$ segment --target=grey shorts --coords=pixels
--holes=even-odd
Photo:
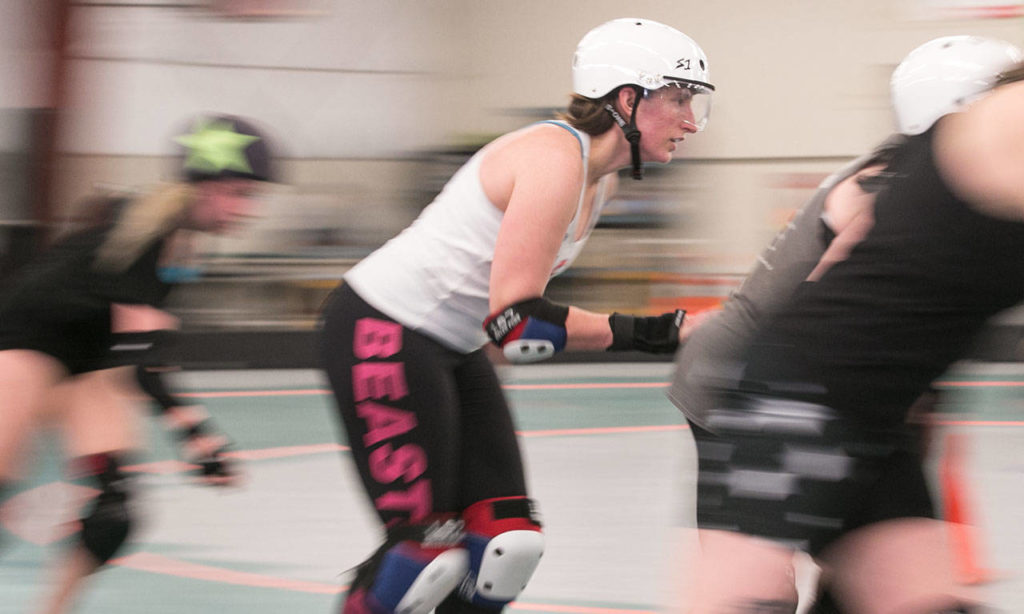
[[[727,530],[770,539],[815,554],[843,534],[871,523],[902,517],[934,517],[935,511],[922,466],[920,437],[915,428],[905,425],[877,428],[830,408],[806,402],[749,394],[731,394],[709,414],[708,425],[714,433],[691,424],[697,447],[699,465],[697,511],[698,527]]]

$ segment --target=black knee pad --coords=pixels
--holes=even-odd
[[[81,530],[78,535],[79,540],[83,546],[96,560],[99,566],[109,561],[128,539],[134,524],[130,504],[130,480],[120,471],[121,464],[114,455],[102,454],[79,459],[83,466],[80,478],[88,479],[93,487],[99,487],[100,492],[89,504],[86,512],[81,519]]]
[[[103,492],[93,500],[90,512],[81,519],[82,530],[79,535],[82,544],[100,565],[108,562],[127,540],[132,528],[132,520],[127,500],[127,494]]]

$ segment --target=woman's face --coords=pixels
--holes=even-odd
[[[248,219],[254,217],[260,194],[263,190],[261,182],[249,179],[233,178],[200,182],[197,187],[199,192],[191,213],[191,225],[192,229],[221,234],[226,234],[237,228]]]
[[[640,103],[636,121],[637,127],[642,134],[641,141],[642,158],[646,161],[665,163],[670,162],[677,145],[688,135],[698,131],[698,123],[693,106],[694,92],[684,87],[667,86],[647,93]]]

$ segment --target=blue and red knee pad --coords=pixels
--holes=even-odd
[[[515,599],[525,587],[536,568],[543,553],[544,540],[532,501],[525,497],[510,497],[483,500],[469,507],[461,514],[465,524],[464,548],[469,551],[469,571],[459,590],[459,597],[478,606],[500,609]]]
[[[461,547],[463,522],[452,515],[436,516],[424,523],[398,526],[389,530],[385,543],[366,561],[359,567],[342,610],[342,614],[427,614],[437,606],[463,579],[468,569],[468,553]]]
[[[543,538],[529,499],[522,496],[484,500],[469,507],[460,518],[440,517],[425,524],[401,526],[391,530],[385,543],[359,569],[343,607],[342,614],[427,614],[454,592],[458,598],[485,608],[500,610],[522,591],[536,567],[543,551]]]

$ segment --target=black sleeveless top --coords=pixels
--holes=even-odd
[[[127,257],[116,272],[103,270],[95,266],[96,255],[117,225],[123,223],[123,212],[133,204],[123,199],[112,199],[97,206],[105,213],[98,221],[57,241],[15,275],[0,295],[0,330],[18,327],[30,322],[44,322],[49,324],[79,322],[96,318],[109,320],[110,303],[146,304],[159,307],[163,304],[172,286],[159,278],[158,264],[163,245],[170,232],[157,234],[136,254]]]
[[[908,140],[889,168],[889,185],[879,193],[875,204],[873,229],[845,260],[834,265],[818,282],[804,282],[785,308],[770,323],[752,349],[745,373],[744,389],[798,397],[883,420],[902,420],[909,405],[966,350],[973,337],[993,315],[1020,302],[1024,295],[1024,224],[983,215],[952,194],[937,170],[932,149],[934,128]]]

